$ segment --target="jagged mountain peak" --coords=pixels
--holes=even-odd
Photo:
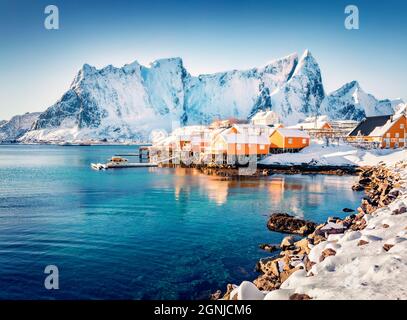
[[[294,72],[294,75],[298,74],[302,74],[308,72],[312,72],[315,74],[320,72],[319,64],[308,49],[306,49],[300,58]]]
[[[347,83],[338,89],[330,93],[331,96],[339,96],[348,95],[348,94],[352,95],[359,92],[364,92],[360,85],[358,81],[355,80],[348,83]]]
[[[300,58],[300,60],[306,60],[308,59],[316,61],[315,57],[314,56],[308,48],[307,49],[306,48]]]
[[[182,58],[178,57],[169,57],[171,58],[166,58],[158,59],[150,63],[149,67],[152,68],[158,68],[162,67],[173,68],[182,68],[183,66],[183,62]]]
[[[325,96],[320,68],[317,62],[307,49],[298,61],[287,80],[283,85],[274,90],[270,96],[271,109],[279,114],[286,124],[294,124],[306,117],[318,114],[319,107]]]
[[[88,64],[89,63],[85,63],[82,67],[80,71],[81,72],[85,75],[95,73],[93,72],[97,72],[97,68]]]
[[[123,71],[127,73],[131,73],[140,70],[141,66],[137,60],[136,60],[131,63],[127,64],[126,64],[122,67]]]
[[[267,69],[268,68],[279,64],[284,63],[294,62],[295,64],[298,63],[298,53],[292,53],[282,58],[280,58],[271,60],[268,62],[266,64],[263,68],[263,69]]]
[[[279,59],[272,60],[263,67],[244,70],[237,70],[193,76],[188,73],[181,58],[177,57],[156,60],[146,67],[136,61],[120,68],[109,65],[101,69],[85,64],[78,72],[71,87],[62,96],[58,101],[39,116],[32,130],[24,135],[22,141],[91,139],[128,140],[147,141],[151,131],[158,129],[170,130],[174,121],[184,125],[207,124],[215,119],[224,118],[248,118],[261,110],[274,110],[286,124],[293,124],[310,116],[326,114],[333,119],[359,119],[369,113],[385,113],[395,105],[394,101],[386,100],[378,101],[372,96],[363,92],[357,82],[351,82],[326,97],[322,81],[321,71],[316,60],[308,49],[300,57],[294,53]]]
[[[367,116],[372,116],[393,114],[398,104],[402,103],[402,100],[388,100],[390,99],[380,100],[376,99],[373,95],[365,92],[358,81],[351,81],[331,93],[326,97],[321,105],[321,112],[324,114],[329,114],[331,118],[335,119],[354,120],[360,120]]]
[[[35,112],[29,113],[27,112],[26,114],[13,116],[9,121],[0,121],[0,142],[13,142],[19,138],[32,128],[34,123],[40,115],[40,112]]]

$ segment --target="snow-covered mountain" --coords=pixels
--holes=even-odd
[[[41,115],[31,131],[24,136],[23,141],[38,140],[67,140],[92,138],[117,140],[124,139],[146,140],[153,129],[171,130],[173,123],[185,124],[206,124],[218,118],[246,118],[258,110],[272,107],[272,103],[269,99],[259,100],[260,95],[266,91],[268,96],[282,86],[291,78],[298,65],[298,56],[295,54],[273,61],[262,68],[256,68],[244,71],[233,71],[208,75],[192,76],[186,71],[180,58],[157,60],[147,68],[135,62],[122,68],[110,66],[99,70],[86,64],[79,72],[69,89],[58,102],[49,108]],[[303,108],[300,103],[296,108]]]
[[[22,136],[31,129],[35,121],[37,120],[41,113],[37,112],[35,113],[27,113],[23,115],[18,115],[13,117],[8,121],[0,121],[0,142],[11,142],[15,141]]]
[[[320,109],[320,113],[329,115],[332,119],[355,120],[360,120],[367,116],[386,115],[392,114],[397,109],[395,108],[404,101],[399,99],[395,100],[378,100],[373,95],[365,93],[357,81],[353,81],[346,84],[339,89],[326,96],[321,105]]]
[[[294,125],[306,117],[319,114],[319,107],[325,96],[320,69],[318,64],[314,58],[308,50],[306,50],[294,70],[292,75],[287,82],[280,86],[271,94],[272,108],[284,121],[285,124]]]
[[[171,130],[174,123],[183,125],[198,124],[206,124],[218,118],[249,118],[259,111],[270,109],[276,111],[286,124],[294,124],[307,117],[319,114],[327,114],[334,119],[361,119],[365,114],[376,113],[386,113],[394,107],[392,101],[377,101],[374,97],[364,93],[355,82],[347,85],[325,97],[319,65],[307,49],[300,58],[295,54],[270,62],[266,66],[243,71],[234,70],[220,73],[196,76],[190,75],[179,58],[157,60],[147,67],[134,62],[121,68],[109,66],[99,70],[89,65],[85,64],[76,76],[69,89],[62,98],[40,115],[30,131],[21,138],[22,141],[47,141],[99,139],[147,141],[153,129]]]
[[[407,116],[407,104],[402,103],[398,104],[395,108],[395,112],[398,116],[399,115],[403,114]]]

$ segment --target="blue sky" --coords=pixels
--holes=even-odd
[[[176,56],[182,57],[186,68],[193,74],[209,73],[234,69],[243,69],[265,65],[268,61],[296,52],[300,54],[308,48],[320,64],[325,88],[329,92],[352,80],[358,80],[366,91],[380,98],[407,98],[407,39],[407,2],[403,0],[369,1],[343,0],[320,1],[244,0],[156,0],[110,1],[72,0],[68,1],[52,0],[0,0],[0,119],[8,119],[13,115],[30,111],[42,111],[55,102],[68,88],[79,68],[85,63],[101,67],[110,64],[119,66],[136,60],[143,64],[147,64],[155,59]],[[43,25],[45,17],[44,8],[51,3],[57,5],[60,11],[60,30],[46,30]],[[344,28],[345,13],[344,8],[349,4],[356,4],[360,11],[360,30],[349,31]]]

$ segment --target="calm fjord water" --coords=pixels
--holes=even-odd
[[[267,215],[274,211],[284,211],[301,215],[308,219],[321,222],[331,215],[344,216],[343,207],[357,208],[362,194],[350,190],[355,177],[342,177],[317,175],[273,176],[256,180],[226,181],[198,174],[192,170],[149,168],[120,169],[101,172],[90,170],[89,162],[103,162],[113,154],[135,152],[135,147],[121,146],[66,147],[58,146],[18,146],[0,146],[0,299],[200,299],[219,288],[224,289],[227,284],[255,278],[254,267],[258,259],[268,255],[258,248],[259,243],[278,243],[284,235],[268,231],[266,227]],[[49,291],[44,288],[44,267],[50,264],[58,265],[61,289]]]

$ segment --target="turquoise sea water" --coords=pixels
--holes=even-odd
[[[331,215],[344,216],[343,207],[356,208],[363,194],[350,191],[355,178],[317,175],[273,176],[259,179],[228,181],[201,175],[192,170],[176,169],[142,168],[95,171],[90,169],[89,162],[103,162],[115,153],[136,152],[136,147],[124,146],[65,147],[59,146],[17,146],[0,146],[0,299],[206,299],[210,292],[225,288],[226,284],[256,278],[254,267],[259,258],[268,255],[257,247],[262,243],[278,243],[285,236],[268,231],[266,227],[267,217],[271,212],[282,211],[301,215],[308,219],[321,222]],[[44,286],[44,267],[51,264],[59,267],[59,290],[46,290]]]

